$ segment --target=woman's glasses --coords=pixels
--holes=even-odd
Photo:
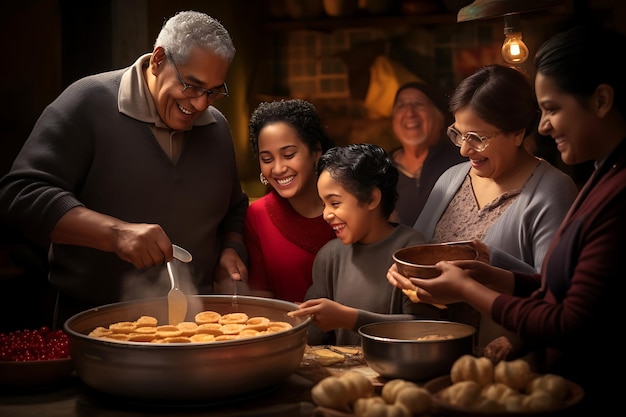
[[[473,149],[479,152],[481,152],[485,150],[489,144],[489,140],[497,135],[501,132],[497,132],[490,135],[489,136],[481,135],[475,132],[467,132],[463,134],[456,129],[453,125],[452,125],[447,128],[447,134],[450,139],[456,146],[461,147],[464,141]]]

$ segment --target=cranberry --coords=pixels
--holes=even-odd
[[[28,330],[20,330],[8,333],[0,333],[0,361],[32,361],[69,358],[69,342],[67,334],[62,330],[51,330],[48,326],[44,326],[38,329]]]

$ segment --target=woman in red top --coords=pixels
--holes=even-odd
[[[335,235],[332,229],[322,217],[323,206],[317,191],[317,177],[315,170],[320,157],[331,145],[315,107],[305,100],[294,99],[261,103],[252,114],[249,124],[250,141],[253,152],[258,156],[261,172],[261,182],[272,187],[270,192],[250,205],[247,212],[245,226],[245,241],[249,257],[249,283],[251,294],[271,297],[293,302],[301,302],[312,281],[312,264],[318,250]]]

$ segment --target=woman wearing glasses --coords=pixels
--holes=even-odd
[[[507,269],[534,272],[539,270],[551,240],[577,193],[577,187],[570,177],[547,162],[529,154],[523,141],[537,130],[538,108],[530,83],[522,73],[509,67],[498,65],[490,65],[480,69],[459,84],[450,99],[450,107],[455,119],[454,124],[448,128],[448,136],[469,161],[449,168],[437,181],[422,212],[413,226],[432,243],[469,240],[481,240],[485,245],[478,244],[485,258],[490,259],[490,263]],[[479,319],[478,312],[461,303],[448,308],[449,319],[468,322],[478,328],[477,352],[481,353],[490,340],[507,333],[488,318]]]

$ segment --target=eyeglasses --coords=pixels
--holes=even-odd
[[[479,152],[481,152],[485,150],[489,144],[489,140],[497,135],[501,132],[497,132],[489,136],[481,135],[475,132],[467,132],[463,134],[456,129],[453,125],[452,125],[447,128],[447,134],[450,139],[456,146],[461,147],[464,141],[473,149]]]
[[[197,86],[186,83],[183,79],[174,61],[168,53],[167,55],[168,59],[172,62],[178,81],[183,85],[182,92],[186,97],[194,98],[198,98],[206,94],[210,100],[216,100],[225,97],[229,97],[229,92],[226,83],[213,89],[207,89]]]

